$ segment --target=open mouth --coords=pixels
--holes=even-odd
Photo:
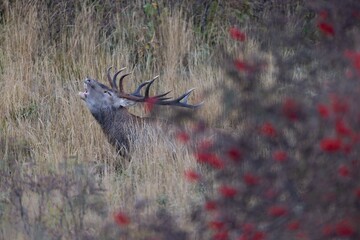
[[[88,92],[88,86],[85,82],[84,85],[85,92],[84,90],[84,92],[80,92],[78,93],[81,99],[84,100],[86,99],[89,93]]]

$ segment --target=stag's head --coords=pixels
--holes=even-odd
[[[110,87],[103,84],[94,79],[86,78],[84,84],[85,92],[79,92],[80,98],[85,101],[87,106],[92,113],[96,113],[102,110],[111,108],[116,109],[130,106],[135,104],[138,102],[145,102],[151,99],[153,104],[178,106],[188,108],[196,108],[202,104],[191,105],[187,103],[188,98],[190,94],[194,89],[191,89],[176,99],[171,99],[164,96],[169,95],[170,91],[156,96],[149,96],[150,88],[152,84],[158,77],[158,76],[139,85],[133,93],[128,94],[123,91],[123,79],[130,74],[121,75],[119,82],[119,88],[117,85],[117,77],[125,68],[121,69],[115,73],[113,77],[110,76],[111,66],[107,72],[107,76]],[[145,88],[144,95],[140,93],[144,87]]]
[[[135,104],[136,102],[118,96],[118,91],[116,88],[116,78],[119,73],[125,69],[120,70],[115,74],[113,79],[110,78],[109,72],[111,68],[108,68],[108,77],[111,84],[111,88],[95,80],[88,77],[84,80],[84,92],[79,92],[80,98],[85,101],[86,104],[90,111],[94,113],[102,109],[127,107]],[[127,74],[121,77],[123,79]]]

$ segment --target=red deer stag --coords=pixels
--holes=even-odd
[[[192,105],[187,103],[189,95],[195,89],[191,89],[176,99],[171,99],[166,97],[171,91],[155,96],[149,96],[150,87],[158,77],[157,76],[151,80],[141,83],[134,92],[129,94],[124,92],[123,83],[124,78],[130,74],[122,75],[119,80],[119,86],[117,86],[117,76],[126,68],[123,68],[116,72],[112,78],[110,72],[112,67],[107,69],[107,76],[110,87],[107,86],[93,79],[87,77],[84,82],[85,92],[79,92],[80,98],[85,101],[86,105],[94,117],[100,125],[103,131],[111,144],[115,146],[120,155],[127,156],[130,148],[130,140],[136,140],[136,134],[142,126],[146,126],[143,124],[152,122],[149,118],[142,118],[128,112],[127,107],[131,106],[139,102],[152,102],[150,104],[175,106],[193,109],[201,105],[202,103]],[[141,96],[141,92],[144,87],[144,94]]]

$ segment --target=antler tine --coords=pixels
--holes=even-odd
[[[115,73],[112,79],[112,84],[113,82],[112,86],[115,91],[118,91],[117,83],[116,82],[117,77],[122,71],[126,69],[126,67],[125,67],[123,68],[122,68]],[[123,89],[122,82],[120,81],[122,81],[120,78],[119,87],[120,93]]]
[[[156,104],[161,105],[167,105],[178,106],[187,108],[191,108],[193,109],[198,107],[202,105],[203,103],[204,102],[197,103],[199,104],[192,105],[187,103],[189,95],[196,89],[194,88],[192,88],[185,93],[179,97],[175,99],[167,101],[163,101],[161,100],[157,102],[156,103]]]
[[[157,76],[155,76],[152,80],[148,81],[148,83],[145,90],[144,99],[150,99],[148,98],[156,99],[158,101],[169,99],[171,98],[162,98],[167,95],[172,91],[169,91],[165,93],[150,97],[149,95],[150,89],[150,88],[153,83],[159,76],[158,74]]]
[[[142,83],[137,87],[137,88],[131,95],[139,97],[142,97],[140,93],[140,92],[142,88],[150,83],[150,81],[146,81]]]
[[[144,96],[146,99],[150,97],[149,96],[150,88],[153,83],[159,76],[158,74],[157,76],[156,76],[151,80],[149,82],[146,87]]]
[[[112,79],[110,75],[110,71],[112,68],[112,66],[110,66],[107,70],[107,78],[109,82],[111,88],[113,89],[114,87],[113,88],[113,83]]]
[[[149,98],[149,92],[150,86],[154,81],[154,80],[158,78],[158,76],[157,75],[154,79],[141,83],[133,93],[130,94],[137,97],[143,97],[144,99]],[[167,95],[172,91],[168,91],[168,92],[154,96],[153,98],[160,100],[166,100],[171,98],[165,98],[163,97]],[[145,91],[145,96],[142,96],[140,93],[140,92],[144,86],[145,87],[146,85],[147,87]]]
[[[155,98],[159,100],[165,100],[170,99],[172,98],[167,98],[169,97],[165,98],[163,97],[167,95],[172,91],[168,91],[168,92],[154,96],[153,98]]]
[[[123,92],[123,79],[127,76],[131,74],[132,73],[127,73],[129,74],[125,74],[122,76],[121,77],[119,81],[119,92]]]

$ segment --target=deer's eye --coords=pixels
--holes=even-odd
[[[110,92],[106,90],[103,92],[107,94],[110,96],[112,96]]]

